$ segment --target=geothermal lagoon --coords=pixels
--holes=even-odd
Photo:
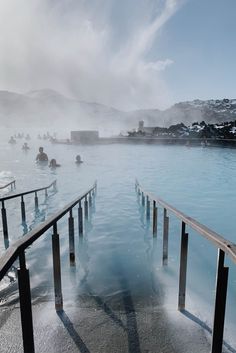
[[[164,352],[190,352],[187,348],[191,341],[193,353],[208,352],[210,345],[209,331],[212,327],[217,251],[208,241],[189,229],[189,249],[185,316],[177,312],[178,280],[180,242],[180,222],[170,215],[169,252],[168,266],[162,267],[162,212],[159,212],[157,237],[153,240],[151,224],[147,222],[142,208],[135,192],[135,177],[146,190],[157,195],[180,210],[219,233],[230,241],[235,242],[235,206],[236,155],[235,149],[212,147],[207,148],[170,145],[123,144],[101,145],[63,145],[37,140],[35,135],[29,143],[30,151],[22,151],[22,139],[14,145],[7,144],[10,133],[6,132],[0,140],[0,181],[2,185],[15,178],[17,193],[47,185],[57,179],[57,193],[50,192],[46,202],[43,193],[39,195],[39,213],[35,216],[33,196],[26,197],[27,230],[21,224],[19,200],[5,202],[8,214],[10,245],[90,187],[96,179],[98,187],[94,208],[82,239],[78,237],[76,224],[76,266],[70,268],[68,258],[68,231],[66,218],[59,222],[58,229],[61,241],[62,281],[65,313],[59,318],[55,315],[50,232],[49,231],[27,250],[27,263],[30,270],[33,310],[35,323],[36,351],[40,351],[40,339],[49,325],[48,332],[45,336],[45,346],[41,347],[42,352],[47,351],[48,344],[52,347],[50,352],[66,351],[70,347],[71,351],[92,352],[120,351],[137,352],[156,352],[157,347]],[[12,330],[20,329],[20,316],[12,309],[17,307],[18,293],[14,270],[1,283],[1,307],[0,316],[3,327],[1,352],[17,351],[17,345],[22,345],[20,336],[11,342]],[[225,351],[235,352],[236,268],[228,257],[226,263],[230,264],[225,327]],[[42,144],[50,159],[55,158],[62,167],[52,170],[47,166],[35,165],[35,158]],[[61,325],[67,327],[69,341],[59,341]],[[161,319],[154,325],[149,316],[161,311]],[[87,339],[85,331],[94,333],[97,347]],[[186,332],[185,338],[179,339],[180,322],[183,316],[183,328]],[[150,344],[143,339],[143,331],[149,326]],[[0,227],[0,255],[5,251],[2,232]],[[75,165],[75,157],[79,153],[84,161],[82,165]],[[100,309],[102,313],[100,322],[94,315]],[[172,323],[169,328],[160,325],[160,321]],[[153,337],[158,337],[157,327],[161,333],[156,343],[152,341]],[[125,332],[127,340],[123,341],[120,330]],[[80,308],[79,312],[73,309],[74,302]],[[7,194],[10,190],[1,191],[1,197]],[[83,322],[76,327],[78,316]],[[140,328],[139,321],[145,324]]]

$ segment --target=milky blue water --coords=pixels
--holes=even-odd
[[[76,237],[77,260],[76,271],[78,281],[73,294],[70,288],[68,253],[67,226],[62,221],[59,228],[62,256],[66,265],[63,275],[64,291],[70,295],[99,295],[102,299],[111,300],[119,305],[119,294],[129,291],[136,300],[137,305],[155,305],[159,292],[166,308],[177,309],[179,252],[180,244],[180,222],[170,215],[169,267],[162,267],[161,260],[162,238],[162,214],[159,212],[158,234],[157,239],[153,241],[150,225],[146,221],[142,208],[138,203],[134,188],[135,177],[146,188],[182,211],[216,231],[231,241],[236,242],[235,225],[236,210],[234,205],[236,200],[235,184],[236,176],[236,150],[232,149],[173,146],[139,145],[110,145],[88,146],[57,145],[35,139],[29,142],[31,149],[26,153],[21,150],[23,140],[12,146],[7,143],[9,135],[4,134],[0,141],[0,183],[4,183],[12,178],[16,179],[17,187],[16,192],[46,185],[57,178],[58,192],[44,201],[44,193],[40,197],[40,214],[36,219],[33,204],[33,197],[27,197],[27,216],[28,230],[35,226],[49,215],[58,210],[92,185],[96,178],[98,182],[98,191],[95,208],[87,225],[85,237],[81,240]],[[199,235],[189,229],[189,246],[186,309],[209,326],[212,326],[217,250]],[[233,334],[235,328],[236,286],[236,273],[234,264],[227,259],[230,268],[225,335],[228,343],[236,348],[236,340]],[[10,201],[6,205],[8,209],[10,243],[22,235],[24,231],[21,225],[19,201]],[[42,143],[50,158],[55,158],[62,166],[53,171],[46,167],[37,166],[34,161],[38,148]],[[39,251],[31,254],[31,264],[36,263],[38,254],[48,254],[47,260],[40,264],[40,270],[47,269],[51,273],[51,258],[47,235],[36,246]],[[44,281],[35,271],[33,285],[38,288]],[[85,162],[79,166],[75,164],[75,157],[79,153]],[[0,249],[2,254],[4,249],[1,230]]]

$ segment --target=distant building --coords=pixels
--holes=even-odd
[[[97,142],[99,138],[99,132],[94,130],[83,130],[79,131],[71,131],[71,140],[72,142],[83,143],[90,143]]]
[[[143,132],[144,126],[144,121],[142,120],[143,121],[139,121],[139,126],[138,130],[142,132]]]
[[[145,127],[144,125],[144,121],[142,120],[143,121],[139,121],[139,124],[138,131],[141,132],[145,133],[147,135],[153,135],[153,133],[156,127]]]

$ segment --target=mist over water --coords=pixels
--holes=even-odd
[[[132,11],[132,17],[128,12],[126,3],[117,5],[115,1],[105,0],[101,1],[95,0],[88,2],[71,0],[57,2],[49,0],[35,0],[30,3],[26,1],[3,1],[0,5],[0,31],[5,34],[1,41],[0,70],[1,81],[0,89],[24,93],[35,89],[50,88],[82,101],[97,102],[120,109],[130,110],[140,107],[164,107],[168,102],[168,92],[165,83],[160,74],[165,68],[172,64],[172,60],[156,54],[148,58],[149,53],[156,36],[164,24],[168,21],[181,5],[182,1],[171,0],[161,1],[133,1],[128,5]],[[118,17],[118,11],[123,11]]]
[[[20,2],[14,0],[0,2],[0,30],[3,35],[0,42],[0,123],[4,126],[14,128],[41,127],[65,131],[81,129],[95,129],[100,131],[101,136],[109,136],[136,127],[139,118],[135,113],[130,117],[127,111],[143,108],[165,108],[170,105],[170,94],[162,74],[174,62],[152,49],[162,28],[182,5],[182,0],[153,1],[133,0],[129,3],[106,0],[93,0],[89,2],[73,0],[67,1],[35,0],[29,3],[24,0]]]

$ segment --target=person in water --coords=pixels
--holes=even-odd
[[[10,139],[8,142],[12,144],[15,144],[16,142],[16,141],[12,135]]]
[[[81,160],[81,156],[79,155],[76,156],[76,161],[74,161],[78,164],[80,164],[84,162]]]
[[[22,150],[26,150],[25,151],[30,149],[30,148],[27,143],[28,142],[25,142],[22,147]]]
[[[36,161],[39,162],[46,162],[48,161],[48,157],[46,153],[44,152],[43,151],[43,147],[39,147],[39,152],[37,156],[36,157]]]
[[[51,159],[49,166],[50,168],[54,168],[62,166],[59,164],[57,164],[56,159]]]

